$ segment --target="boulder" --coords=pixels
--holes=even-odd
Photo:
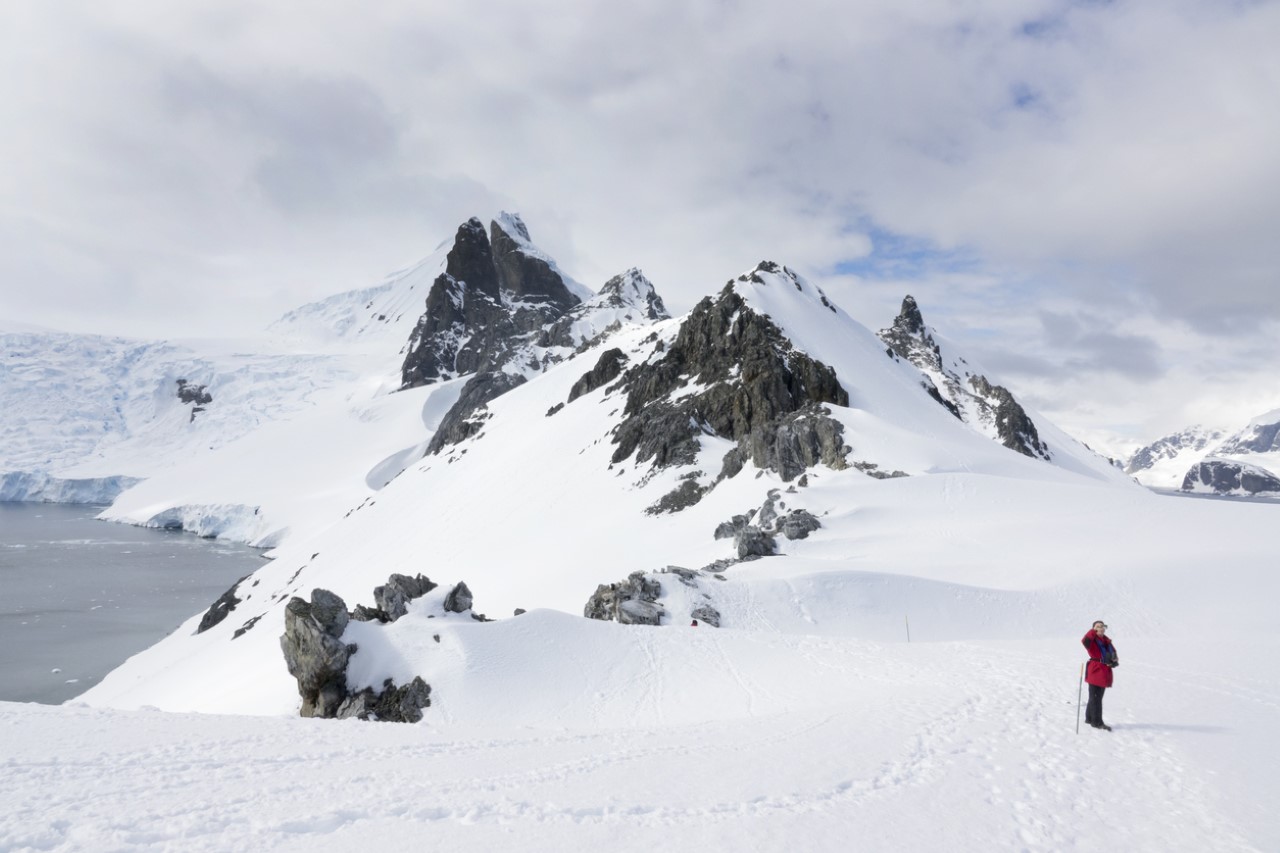
[[[444,610],[448,612],[463,613],[471,609],[473,602],[473,596],[465,582],[459,582],[447,595],[444,602]]]
[[[806,510],[797,508],[781,518],[777,526],[778,532],[789,540],[805,539],[812,532],[821,528],[821,523],[816,517]]]
[[[736,534],[734,540],[737,557],[741,560],[766,556],[773,556],[776,552],[776,540],[772,535],[753,525],[749,525]]]
[[[373,592],[376,606],[388,617],[382,621],[395,621],[407,613],[407,604],[439,586],[420,574],[412,578],[403,574],[395,573],[390,576],[387,584],[375,588]]]
[[[658,600],[663,591],[658,581],[648,577],[643,571],[633,572],[624,582],[600,585],[584,607],[584,617],[595,619],[630,624],[660,625],[664,611]]]
[[[302,698],[301,717],[333,717],[346,696],[346,668],[355,647],[342,643],[341,638],[349,619],[345,604],[341,598],[329,591],[317,588],[312,593],[310,603],[298,597],[291,598],[285,609],[285,631],[281,638],[281,645],[289,672],[297,679],[299,693]]]
[[[714,627],[720,627],[720,622],[721,616],[718,610],[708,604],[702,604],[692,609],[691,614],[691,618]]]

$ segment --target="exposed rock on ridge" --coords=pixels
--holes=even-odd
[[[222,622],[230,612],[243,600],[236,595],[238,587],[250,576],[246,575],[242,577],[211,605],[202,618],[196,631],[197,634],[202,633]]]
[[[1052,458],[1048,447],[1040,438],[1035,424],[1009,390],[968,369],[964,358],[958,358],[949,363],[924,319],[914,298],[909,295],[904,298],[900,311],[892,326],[878,332],[880,339],[888,345],[890,355],[908,361],[923,373],[922,388],[928,395],[962,421],[990,430],[1003,446],[1030,457],[1048,461]]]
[[[504,214],[491,223],[488,234],[480,220],[473,217],[461,226],[446,257],[446,268],[434,282],[426,300],[426,309],[411,335],[402,369],[402,387],[407,388],[470,375],[457,401],[444,417],[426,452],[434,453],[479,433],[487,404],[526,381],[528,376],[561,361],[620,328],[623,322],[650,322],[667,317],[665,308],[646,278],[635,269],[611,279],[597,295],[585,302],[549,258],[532,245],[527,228],[517,215]]]
[[[721,477],[737,474],[746,458],[777,471],[787,479],[798,475],[804,466],[820,460],[839,468],[844,462],[839,424],[816,425],[827,416],[816,404],[848,405],[848,396],[831,368],[795,348],[770,318],[755,311],[730,282],[717,297],[703,299],[683,322],[675,338],[660,357],[635,366],[624,374],[621,383],[627,394],[623,420],[614,431],[613,464],[634,457],[637,463],[651,462],[656,467],[693,464],[699,449],[699,435],[712,434],[740,443],[732,462],[727,456]],[[756,269],[777,273],[777,265],[766,262]]]

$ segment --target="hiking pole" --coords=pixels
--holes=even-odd
[[[1076,727],[1076,734],[1079,735],[1080,711],[1083,680],[1085,667],[1085,663],[1082,662],[1081,668],[1080,681],[1078,688],[1077,716]]]

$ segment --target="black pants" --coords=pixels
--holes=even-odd
[[[1107,688],[1091,684],[1088,685],[1089,695],[1088,703],[1086,707],[1085,718],[1086,723],[1093,725],[1099,725],[1103,723],[1102,712],[1103,694]]]

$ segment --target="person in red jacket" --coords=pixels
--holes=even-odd
[[[1083,637],[1082,642],[1089,655],[1086,671],[1085,679],[1089,686],[1089,699],[1086,709],[1085,720],[1089,725],[1109,732],[1112,728],[1103,722],[1102,713],[1103,694],[1113,683],[1113,668],[1118,666],[1118,656],[1114,646],[1106,635],[1107,626],[1100,620],[1094,622],[1091,630]]]

